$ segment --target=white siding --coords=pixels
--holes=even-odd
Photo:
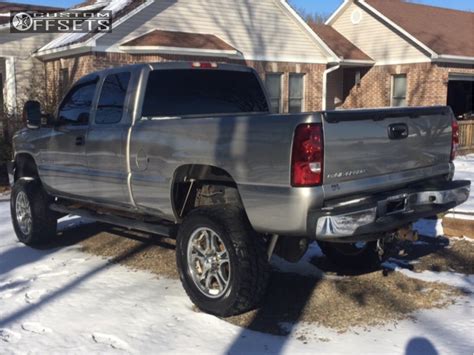
[[[301,62],[326,63],[326,54],[322,51],[311,37],[283,7],[279,0],[157,0],[147,8],[114,29],[112,33],[102,36],[97,42],[98,46],[108,48],[115,51],[114,45],[122,43],[141,35],[153,29],[209,34],[213,34],[219,37],[243,53],[246,59]]]
[[[376,64],[387,64],[410,63],[430,60],[426,55],[379,20],[359,6],[355,4],[351,4],[338,16],[332,24],[333,27],[378,63]],[[359,24],[353,24],[351,18],[353,11],[359,8],[363,15]]]
[[[12,56],[19,57],[28,57],[35,51],[53,39],[58,35],[56,34],[52,34],[10,33],[8,29],[0,31],[0,57]]]
[[[19,110],[26,99],[38,99],[44,92],[45,87],[44,72],[44,66],[42,62],[32,57],[32,54],[39,48],[53,39],[57,34],[29,34],[10,33],[8,29],[0,32],[0,58],[7,58],[10,63],[14,62],[14,72],[7,72],[4,68],[2,71],[4,83],[4,93],[5,103],[8,104],[10,109],[16,106]],[[16,100],[15,104],[11,100]]]

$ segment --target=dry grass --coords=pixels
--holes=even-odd
[[[262,307],[255,311],[228,319],[232,323],[252,329],[279,334],[286,334],[286,329],[281,326],[281,322],[295,323],[300,322],[314,323],[341,331],[345,331],[354,326],[368,326],[396,321],[408,317],[417,310],[443,307],[452,303],[452,296],[459,296],[462,292],[446,285],[426,282],[410,278],[396,272],[385,274],[381,271],[376,271],[361,275],[319,279],[278,272],[273,273],[268,295]]]
[[[175,241],[167,238],[154,237],[150,237],[140,232],[130,231],[112,227],[107,231],[101,232],[96,235],[81,242],[84,251],[95,255],[113,258],[128,250],[136,250],[131,256],[123,259],[120,263],[125,265],[133,269],[149,271],[161,276],[175,279],[179,278],[176,268],[175,255]]]
[[[282,325],[282,321],[292,324],[299,322],[314,323],[341,331],[345,331],[355,326],[368,326],[387,323],[410,317],[417,310],[443,307],[455,302],[456,297],[462,295],[462,291],[443,284],[420,281],[395,272],[388,273],[381,270],[369,271],[358,274],[339,269],[322,256],[313,260],[314,264],[325,272],[326,277],[321,279],[283,272],[275,270],[272,274],[267,296],[260,308],[242,315],[225,319],[234,324],[256,330],[277,334],[286,334],[288,330]],[[86,252],[106,257],[135,269],[148,270],[160,276],[177,279],[178,275],[175,264],[175,244],[173,240],[156,237],[150,237],[143,233],[128,231],[99,224],[70,229],[64,233],[66,237],[80,243]],[[416,259],[415,271],[429,270],[462,272],[472,274],[474,262],[474,243],[463,241],[457,241],[448,247],[449,241],[440,239],[403,248],[409,254],[399,258],[408,263]]]
[[[418,272],[426,271],[443,272],[455,272],[470,275],[474,275],[474,243],[472,240],[465,238],[454,240],[450,240],[446,238],[423,238],[421,243],[413,244],[409,243],[399,248],[399,254],[396,259],[401,260],[410,264],[413,271]]]

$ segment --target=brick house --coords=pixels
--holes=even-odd
[[[168,0],[164,1],[142,0],[128,1],[114,0],[110,1],[89,1],[80,5],[112,10],[115,18],[112,32],[99,34],[64,34],[38,50],[35,56],[44,62],[48,76],[48,92],[53,93],[67,86],[84,74],[108,67],[140,62],[156,62],[173,60],[229,62],[247,65],[256,69],[268,86],[273,110],[280,112],[320,110],[324,106],[325,73],[330,63],[340,63],[341,59],[326,44],[295,12],[285,0]]]
[[[312,111],[326,109],[411,105],[452,105],[458,115],[472,111],[472,86],[474,74],[473,13],[464,12],[408,3],[398,0],[346,0],[324,25],[307,25],[284,0],[87,0],[75,9],[89,10],[105,9],[113,12],[115,20],[112,32],[99,34],[63,34],[48,43],[39,43],[34,59],[42,62],[46,74],[47,94],[59,97],[69,85],[85,74],[108,67],[140,62],[155,62],[172,60],[229,62],[248,65],[256,69],[267,86],[274,111],[283,112]]]
[[[453,10],[405,2],[400,0],[346,0],[328,20],[325,26],[313,26],[316,32],[320,33],[329,46],[337,42],[324,34],[320,27],[330,27],[363,52],[376,63],[370,67],[339,68],[332,72],[328,80],[333,82],[336,87],[334,97],[328,98],[336,106],[343,108],[391,106],[411,106],[450,105],[458,117],[472,115],[473,107],[474,61],[474,13]]]

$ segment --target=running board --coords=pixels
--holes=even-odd
[[[167,237],[176,237],[177,225],[172,225],[158,224],[143,222],[123,217],[116,216],[97,213],[91,210],[83,209],[71,209],[65,206],[57,204],[49,205],[51,210],[64,214],[70,214],[94,220],[100,222],[122,227],[133,230],[136,230],[149,233],[156,234]]]

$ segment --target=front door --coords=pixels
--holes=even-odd
[[[89,128],[89,123],[92,112],[93,103],[96,98],[96,90],[98,82],[98,76],[89,76],[82,79],[71,89],[62,103],[58,111],[58,115],[57,124],[48,142],[48,147],[42,154],[43,167],[42,176],[43,181],[51,188],[63,195],[68,195],[80,197],[85,197],[90,196],[91,187],[88,182],[88,172],[86,156],[87,135]]]

